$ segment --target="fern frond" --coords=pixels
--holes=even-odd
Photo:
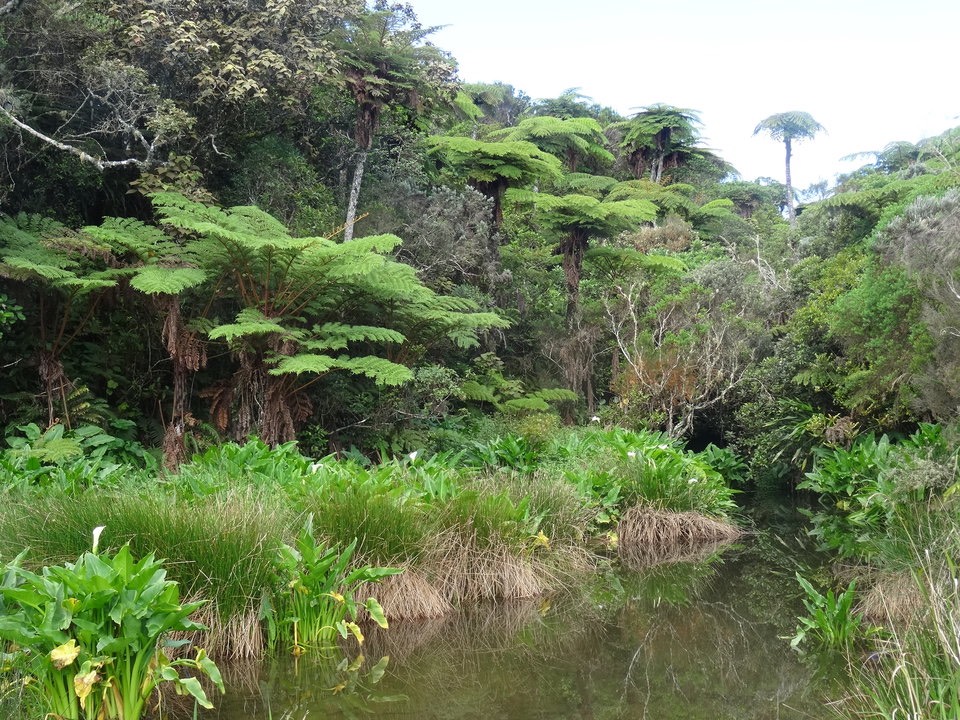
[[[503,403],[503,406],[510,409],[531,412],[546,412],[550,410],[550,405],[542,399],[532,396],[512,399]]]
[[[340,323],[330,322],[313,329],[318,338],[303,342],[304,347],[311,350],[339,350],[346,349],[351,342],[359,342],[363,341],[383,343],[401,343],[405,342],[405,337],[398,331],[382,327],[351,325]]]
[[[311,353],[300,353],[296,355],[279,357],[275,362],[275,366],[268,371],[274,375],[291,374],[295,375],[304,374],[324,374],[337,367],[337,360],[330,356]]]
[[[131,278],[130,285],[136,289],[146,294],[158,294],[177,295],[189,288],[202,284],[206,278],[206,273],[198,268],[173,268],[156,265],[148,265],[135,270],[135,275]]]
[[[376,356],[361,356],[357,357],[339,356],[336,361],[337,367],[347,370],[354,374],[363,375],[372,379],[379,385],[400,385],[413,379],[413,372],[407,367]]]
[[[565,388],[544,388],[532,393],[531,396],[535,397],[547,402],[553,402],[576,401],[580,398],[577,393]]]
[[[467,400],[479,402],[488,402],[496,406],[499,400],[493,388],[481,384],[475,380],[468,380],[463,383],[461,391],[463,398]]]
[[[290,334],[290,329],[279,323],[276,319],[268,318],[259,311],[251,308],[245,308],[239,312],[234,323],[220,325],[212,329],[208,334],[210,338],[215,340],[222,339],[230,343],[239,338],[276,333],[286,335]]]

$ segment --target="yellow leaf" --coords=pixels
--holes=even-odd
[[[342,682],[330,689],[333,694],[337,694],[343,690],[347,687],[347,682]]]
[[[333,598],[339,603],[343,603],[345,599],[344,596],[334,591],[332,591],[326,594]]]
[[[71,638],[68,642],[61,645],[53,649],[50,653],[50,659],[56,669],[61,669],[73,663],[80,653],[80,649],[77,645],[75,639]]]
[[[81,708],[85,708],[85,700],[92,690],[94,685],[98,682],[100,678],[96,670],[92,670],[84,674],[77,674],[74,678],[74,690],[80,702]]]
[[[348,672],[355,672],[359,670],[365,662],[365,658],[363,654],[359,654],[356,659],[352,662],[348,668]]]
[[[356,623],[350,622],[346,622],[345,625],[349,631],[353,634],[359,644],[362,645],[364,641],[364,636],[360,628]]]
[[[618,545],[619,539],[617,534],[614,530],[607,533],[606,539],[608,548],[612,550],[616,549]]]

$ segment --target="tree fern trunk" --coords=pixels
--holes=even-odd
[[[582,273],[583,258],[587,240],[583,232],[573,231],[565,240],[562,247],[563,255],[563,267],[565,279],[567,298],[566,321],[568,331],[576,326],[580,315],[580,284]]]
[[[368,152],[364,149],[359,152],[355,167],[347,211],[344,232],[344,242],[352,240],[354,223],[356,222],[356,213],[359,195],[361,187],[364,170]]]
[[[784,139],[786,151],[785,156],[785,168],[786,196],[788,212],[788,218],[791,226],[794,226],[796,222],[796,215],[794,205],[791,170],[791,158],[792,152],[791,141],[789,137]]]
[[[185,440],[188,427],[191,421],[189,406],[189,383],[192,373],[196,372],[206,365],[207,357],[205,344],[195,332],[188,330],[182,318],[180,296],[168,296],[163,302],[166,310],[162,332],[162,337],[171,360],[172,368],[172,403],[170,421],[165,431],[163,443],[163,463],[167,469],[176,470],[187,457]]]

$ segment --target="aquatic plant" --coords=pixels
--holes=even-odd
[[[804,643],[822,648],[840,650],[850,650],[856,642],[861,641],[870,635],[876,633],[876,629],[865,625],[862,614],[854,611],[854,603],[856,582],[852,580],[844,591],[837,593],[829,588],[824,595],[797,571],[796,578],[804,592],[803,604],[808,614],[798,618],[799,624],[791,641],[791,647],[797,647]]]
[[[96,530],[93,551],[83,553],[76,562],[44,567],[38,575],[22,567],[23,554],[5,566],[0,592],[0,638],[15,646],[25,672],[34,679],[53,715],[64,720],[99,719],[139,720],[159,685],[168,682],[206,708],[212,707],[197,675],[205,675],[223,692],[223,684],[216,664],[200,649],[193,658],[169,659],[161,648],[162,637],[170,632],[203,629],[189,618],[201,603],[180,603],[178,584],[167,579],[165,570],[152,554],[135,561],[128,545],[123,546],[113,557],[98,555]]]
[[[278,574],[283,590],[276,596],[274,607],[267,606],[264,612],[271,644],[275,643],[282,629],[289,627],[293,653],[300,656],[307,648],[332,644],[337,633],[346,638],[350,633],[362,645],[364,638],[358,623],[360,607],[380,626],[386,628],[388,624],[382,608],[373,596],[359,604],[353,592],[362,585],[403,571],[397,568],[367,566],[351,567],[356,539],[341,551],[318,542],[314,536],[312,517],[308,518],[293,547],[284,543],[279,549],[277,557]]]

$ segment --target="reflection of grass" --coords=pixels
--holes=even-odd
[[[720,562],[722,549],[714,547],[713,552],[694,560],[655,564],[639,570],[625,580],[631,600],[645,606],[659,607],[664,604],[672,606],[688,606],[701,596],[717,573],[717,566]]]

